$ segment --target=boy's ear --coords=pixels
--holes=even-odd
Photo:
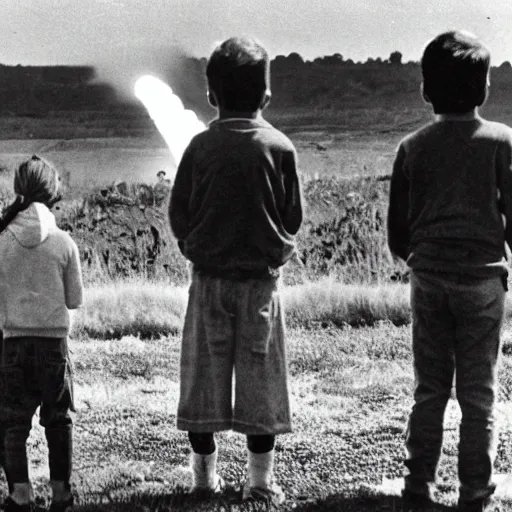
[[[218,106],[217,98],[216,97],[214,93],[209,89],[208,89],[207,93],[207,97],[210,104],[213,108],[217,108]]]
[[[490,72],[487,76],[486,81],[486,83],[484,91],[482,95],[482,98],[478,105],[478,106],[482,106],[486,101],[488,97],[491,84],[490,79]]]
[[[424,86],[424,82],[422,80],[420,87],[421,94],[425,102],[429,104],[431,103],[430,99],[426,93],[425,90]]]
[[[265,92],[264,96],[261,103],[260,109],[263,110],[269,105],[271,98],[271,94],[270,90],[267,89]]]

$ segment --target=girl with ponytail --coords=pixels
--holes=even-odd
[[[50,208],[62,198],[61,194],[59,190],[60,184],[60,178],[55,168],[45,160],[34,154],[29,160],[25,161],[16,169],[14,179],[14,191],[17,195],[15,201],[5,209],[2,219],[0,219],[0,233],[4,231],[9,224],[20,212],[24,210],[33,202],[40,202]]]
[[[0,394],[0,415],[4,428],[5,467],[10,494],[6,501],[4,510],[8,512],[30,512],[35,509],[33,489],[29,481],[26,442],[30,432],[33,415],[40,405],[40,423],[44,427],[48,446],[52,495],[51,512],[68,512],[72,510],[73,498],[70,489],[72,453],[72,420],[69,412],[74,410],[73,404],[71,371],[67,343],[70,326],[70,310],[78,308],[82,302],[82,279],[78,248],[69,235],[58,228],[50,209],[61,197],[58,173],[52,165],[37,155],[19,165],[14,176],[14,190],[17,196],[13,203],[6,208],[0,222],[0,328],[3,333],[0,367],[3,387]]]

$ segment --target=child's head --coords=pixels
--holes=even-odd
[[[423,78],[423,93],[426,100],[432,104],[435,113],[440,114],[456,113],[457,114],[468,113],[484,103],[487,95],[490,63],[490,51],[476,37],[469,33],[460,31],[451,31],[440,34],[429,43],[424,51],[421,63]]]
[[[23,162],[19,165],[15,172],[14,179],[14,191],[17,195],[15,201],[4,209],[2,217],[0,219],[0,233],[3,232],[19,213],[28,208],[32,203],[37,202],[44,204],[50,208],[62,198],[60,190],[60,178],[55,168],[49,163],[35,154],[30,159]]]
[[[213,52],[208,62],[206,71],[209,90],[208,94],[210,102],[213,106],[236,112],[254,112],[265,107],[270,97],[270,66],[268,53],[262,45],[253,39],[238,37],[233,37],[220,44]]]
[[[44,204],[49,207],[53,206],[55,203],[61,199],[60,186],[60,179],[56,170],[50,163],[34,154],[30,159],[23,162],[19,165],[15,172],[14,179],[14,192],[23,198],[23,202],[27,205],[34,202],[39,202]]]

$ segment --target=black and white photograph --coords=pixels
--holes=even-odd
[[[0,510],[7,512],[512,512],[512,79],[512,1],[499,0],[0,0]]]

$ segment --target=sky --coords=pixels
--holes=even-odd
[[[365,61],[369,56],[386,58],[397,49],[403,54],[403,61],[419,60],[424,44],[436,34],[449,29],[466,29],[476,34],[490,47],[495,66],[512,58],[512,0],[184,0],[0,0],[0,63],[10,65],[98,64],[105,69],[122,65],[149,70],[167,57],[168,48],[180,47],[183,52],[199,57],[208,56],[217,42],[234,35],[250,35],[256,37],[266,45],[272,56],[297,52],[307,59],[338,53],[355,61]]]

